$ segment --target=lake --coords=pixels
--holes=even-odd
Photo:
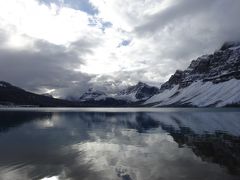
[[[32,179],[55,180],[67,179],[72,180],[229,180],[240,179],[240,109],[174,109],[168,108],[156,109],[94,108],[85,109],[77,108],[68,109],[64,108],[14,108],[14,109],[0,109],[0,180],[28,180]]]

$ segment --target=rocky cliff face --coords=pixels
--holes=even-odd
[[[184,88],[196,81],[201,80],[204,82],[209,81],[213,82],[214,84],[227,81],[234,78],[236,79],[240,79],[240,43],[235,46],[225,43],[220,50],[217,51],[213,54],[209,55],[205,55],[197,59],[192,61],[188,68],[185,71],[177,70],[175,74],[171,76],[171,77],[167,82],[162,85],[161,90],[163,90],[171,88],[175,85],[179,85],[180,88]]]
[[[225,43],[220,49],[212,54],[203,56],[193,60],[187,69],[183,71],[177,70],[174,75],[172,75],[168,81],[162,85],[160,89],[160,93],[149,100],[144,104],[150,104],[160,106],[168,106],[170,105],[175,106],[179,105],[194,106],[224,106],[228,104],[235,104],[240,102],[240,43]]]

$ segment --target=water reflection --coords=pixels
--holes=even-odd
[[[186,180],[239,179],[240,175],[240,112],[165,112],[139,113],[103,112],[25,112],[0,112],[0,179],[6,180],[51,179],[85,179],[89,180],[94,179],[105,180],[109,179],[130,180],[158,180],[162,179],[173,180],[183,179]]]

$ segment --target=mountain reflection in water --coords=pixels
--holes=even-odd
[[[14,111],[4,111],[0,112],[0,180],[60,179],[87,180],[161,180],[217,180],[240,179],[240,112],[232,111],[219,112],[211,111],[196,111],[165,112],[56,112],[26,111],[22,112]]]

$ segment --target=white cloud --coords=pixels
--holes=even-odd
[[[96,8],[98,14],[88,14],[87,11],[72,8],[62,1],[59,3],[51,3],[47,4],[41,3],[37,0],[9,0],[0,2],[0,27],[1,51],[7,50],[28,52],[42,53],[44,57],[51,55],[51,62],[49,66],[49,61],[44,60],[40,63],[46,63],[41,67],[60,67],[68,71],[63,71],[61,77],[66,77],[70,75],[75,74],[71,82],[77,82],[77,74],[85,86],[88,79],[90,84],[95,83],[97,87],[100,84],[105,84],[104,81],[119,85],[133,84],[140,80],[151,83],[159,83],[165,81],[177,69],[184,69],[192,59],[206,53],[210,53],[220,46],[225,40],[235,40],[240,39],[240,23],[238,18],[240,15],[240,1],[232,0],[205,0],[201,1],[197,0],[181,0],[177,1],[171,0],[89,0],[92,6]],[[56,85],[50,88],[48,83],[42,83],[47,79],[40,79],[46,76],[37,76],[29,84],[37,86],[37,81],[48,86],[40,88],[52,89],[56,89]],[[65,55],[62,57],[68,57],[69,59],[60,58],[60,62],[52,59],[59,58],[59,49],[63,48]],[[19,76],[14,78],[14,72],[11,77],[7,74],[2,76],[12,80],[19,81]],[[39,41],[48,42],[40,46],[36,45]],[[81,79],[82,74],[88,74],[88,78]],[[71,84],[65,82],[68,92]],[[50,75],[54,75],[53,70],[48,69]],[[0,59],[0,65],[7,62]],[[125,46],[120,44],[124,42],[128,42]],[[54,45],[48,51],[50,44]],[[40,57],[32,56],[30,57],[39,59]],[[55,53],[47,54],[54,50]],[[107,27],[107,23],[113,25]],[[16,72],[21,74],[21,70]],[[77,89],[75,85],[73,89]]]
[[[60,7],[53,3],[49,6],[42,4],[35,0],[10,0],[6,1],[0,1],[0,8],[1,26],[8,27],[13,27],[18,33],[25,34],[34,38],[38,39],[42,39],[55,44],[64,45],[77,40],[77,39],[82,38],[89,33],[99,33],[100,30],[92,27],[88,26],[90,17],[84,12],[75,10],[67,7]]]

